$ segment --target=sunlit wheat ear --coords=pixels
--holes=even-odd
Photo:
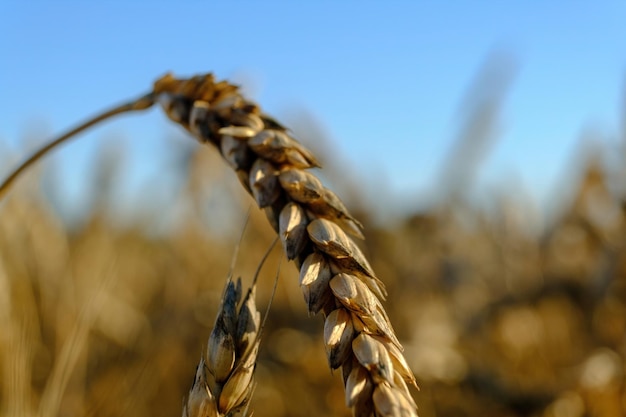
[[[294,261],[300,270],[300,282],[307,307],[311,314],[324,313],[325,319],[324,335],[329,364],[332,369],[342,368],[346,390],[346,403],[357,416],[416,416],[416,407],[406,384],[415,385],[415,379],[402,354],[402,350],[382,303],[387,291],[350,235],[362,238],[361,225],[350,213],[338,197],[307,169],[320,166],[313,154],[293,138],[283,126],[263,113],[258,105],[244,98],[235,86],[223,81],[217,82],[210,74],[181,80],[167,74],[155,83],[154,93],[169,117],[193,134],[200,142],[213,144],[236,172],[242,184],[264,211],[280,238],[287,258]]]

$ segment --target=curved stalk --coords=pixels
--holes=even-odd
[[[4,198],[13,183],[20,174],[44,156],[50,151],[79,133],[104,120],[123,113],[147,109],[151,107],[155,102],[155,94],[151,92],[137,99],[118,106],[101,113],[78,126],[57,138],[49,142],[33,154],[13,171],[0,185],[0,200]]]

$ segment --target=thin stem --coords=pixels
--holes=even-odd
[[[151,92],[139,98],[108,110],[96,116],[48,143],[33,154],[9,175],[0,186],[0,201],[4,198],[10,187],[19,175],[51,150],[77,134],[106,119],[122,113],[147,109],[151,107],[155,102],[155,94]]]

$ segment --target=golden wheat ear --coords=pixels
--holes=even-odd
[[[16,179],[26,170],[44,156],[54,149],[83,131],[105,120],[120,114],[147,109],[153,106],[155,102],[155,95],[151,92],[129,102],[117,106],[101,113],[83,123],[57,138],[49,142],[33,154],[15,169],[9,175],[0,186],[0,200],[5,196]]]
[[[206,357],[201,357],[187,401],[183,409],[183,417],[193,417],[246,415],[254,388],[254,374],[259,347],[261,318],[255,303],[255,286],[250,288],[242,303],[242,287],[240,278],[235,282],[229,279],[222,299],[222,303],[213,329],[209,337]]]
[[[346,403],[355,416],[417,416],[416,407],[406,384],[415,385],[415,379],[402,353],[402,347],[395,334],[381,300],[386,296],[385,288],[350,235],[362,238],[361,225],[348,211],[339,198],[307,169],[320,166],[313,154],[291,136],[285,128],[262,112],[260,107],[242,96],[237,87],[224,81],[216,81],[211,73],[182,80],[168,74],[155,82],[154,91],[158,100],[170,118],[190,132],[199,142],[213,144],[236,172],[242,184],[266,213],[268,219],[279,235],[287,258],[295,261],[300,271],[300,283],[310,314],[324,313],[325,318],[324,337],[329,364],[332,369],[342,368],[346,390]]]

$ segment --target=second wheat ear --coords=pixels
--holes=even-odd
[[[350,236],[362,238],[361,225],[349,212],[337,195],[327,188],[307,169],[320,166],[314,155],[294,138],[285,127],[263,113],[257,104],[243,97],[236,86],[224,81],[216,81],[212,73],[181,80],[168,74],[155,82],[153,91],[139,99],[102,114],[48,144],[25,162],[0,186],[0,199],[4,195],[15,178],[29,166],[52,149],[77,133],[105,119],[121,113],[149,108],[156,102],[160,103],[168,117],[188,131],[200,142],[213,144],[236,173],[245,189],[252,195],[280,237],[286,257],[294,261],[300,272],[300,285],[310,314],[322,313],[325,318],[324,337],[330,369],[341,369],[346,390],[345,400],[355,416],[416,416],[416,405],[406,385],[415,385],[415,379],[402,353],[403,349],[393,329],[382,302],[387,294],[382,281],[377,277],[366,258]]]

